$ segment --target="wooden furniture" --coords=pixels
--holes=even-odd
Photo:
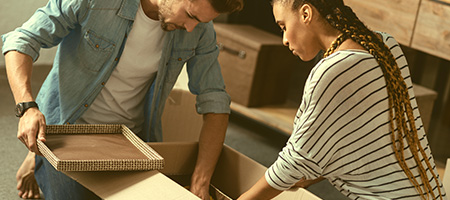
[[[450,0],[422,0],[421,2],[419,11],[417,17],[417,21],[411,45],[412,48],[416,49],[447,60],[450,60]]]
[[[375,1],[359,0],[344,0],[345,3],[350,6],[360,19],[371,29],[386,32],[394,36],[401,45],[410,47],[450,61],[450,0],[379,0]]]
[[[384,31],[394,36],[399,43],[410,45],[413,33],[416,15],[419,8],[420,0],[398,0],[400,1],[384,0],[371,1],[363,0],[344,0],[345,4],[351,7],[352,9],[360,19],[364,23],[373,30]]]
[[[292,134],[293,126],[293,121],[299,105],[296,105],[292,103],[290,104],[269,105],[260,107],[250,108],[240,105],[236,103],[231,103],[231,110],[249,118],[262,123],[272,128],[288,135]],[[414,89],[416,100],[420,110],[421,116],[425,129],[428,130],[431,118],[434,102],[437,96],[437,93],[420,85],[414,84]]]
[[[283,103],[286,99],[289,81],[293,68],[298,62],[298,58],[292,55],[288,48],[283,46],[281,37],[275,35],[247,25],[224,24],[216,23],[215,27],[218,45],[221,50],[218,60],[221,66],[227,92],[231,95],[232,101],[248,107]]]

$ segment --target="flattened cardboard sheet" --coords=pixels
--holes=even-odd
[[[57,171],[124,171],[147,170],[153,170],[162,169],[164,165],[164,159],[155,151],[140,139],[129,129],[124,125],[91,125],[48,125],[46,131],[47,136],[45,143],[38,141],[38,147],[40,151],[55,168]]]

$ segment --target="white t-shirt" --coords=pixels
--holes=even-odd
[[[136,15],[134,23],[126,42],[122,55],[116,68],[100,93],[89,108],[76,123],[81,124],[125,124],[136,133],[141,132],[144,119],[143,114],[145,96],[156,75],[162,52],[165,33],[160,26],[160,22],[151,19],[147,17],[140,6]]]

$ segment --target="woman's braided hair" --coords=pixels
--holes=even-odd
[[[421,161],[419,154],[421,154],[438,187],[437,187],[442,200],[442,194],[440,189],[438,180],[428,159],[418,137],[413,112],[411,105],[407,87],[394,57],[389,49],[377,35],[362,23],[350,7],[344,5],[343,0],[272,0],[272,4],[276,3],[280,3],[284,6],[290,6],[293,11],[297,10],[306,3],[315,7],[331,26],[342,32],[332,44],[330,48],[324,53],[324,58],[333,53],[345,40],[349,38],[363,46],[377,61],[382,70],[386,82],[389,101],[389,110],[391,137],[394,151],[399,164],[411,182],[415,187],[423,199],[430,196],[434,199],[436,198],[428,178],[426,170]],[[423,189],[407,165],[404,154],[405,145],[403,141],[404,136],[407,140],[407,143],[417,165],[420,173],[420,177],[423,184]]]

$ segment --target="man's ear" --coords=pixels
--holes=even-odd
[[[304,4],[299,10],[299,14],[301,22],[303,22],[305,24],[310,24],[312,20],[313,9],[312,9],[311,5],[307,4]]]

